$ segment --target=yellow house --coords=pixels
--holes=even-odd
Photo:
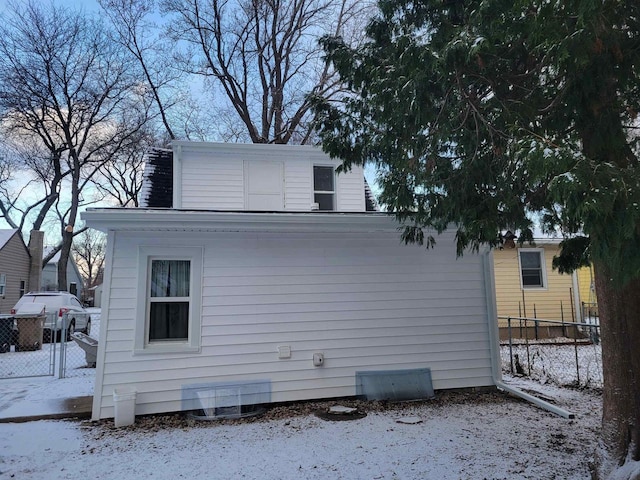
[[[592,266],[580,268],[577,272],[578,284],[580,299],[583,305],[583,309],[582,310],[583,316],[597,316],[597,299],[595,290],[594,275],[594,271]]]
[[[580,322],[582,318],[580,294],[577,274],[561,274],[551,268],[553,257],[558,253],[560,239],[535,239],[535,246],[511,244],[511,248],[505,245],[503,249],[494,251],[494,268],[497,310],[500,327],[507,327],[507,321],[501,317],[523,317],[572,322]]]

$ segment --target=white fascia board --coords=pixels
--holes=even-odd
[[[245,144],[237,143],[213,142],[203,142],[183,141],[177,140],[170,143],[175,153],[179,148],[183,151],[199,151],[204,150],[213,154],[225,151],[237,153],[250,153],[257,152],[261,154],[268,152],[277,156],[277,154],[298,152],[307,154],[311,152],[316,152],[329,157],[319,147],[308,145],[269,144],[259,144],[249,143]]]
[[[329,233],[336,232],[386,232],[398,234],[399,225],[393,215],[382,213],[269,213],[181,210],[173,209],[150,209],[108,208],[106,209],[87,209],[81,215],[87,226],[104,231],[141,231],[148,230],[181,231],[237,231],[260,232],[308,232],[312,231]]]

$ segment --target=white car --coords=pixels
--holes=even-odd
[[[91,319],[90,315],[75,296],[67,292],[31,292],[24,295],[18,302],[11,311],[11,314],[18,316],[23,312],[27,311],[32,312],[34,304],[43,305],[45,312],[45,317],[44,332],[43,336],[45,341],[50,341],[55,338],[60,338],[62,329],[63,317],[66,313],[67,323],[67,332],[66,339],[69,340],[71,335],[76,331],[81,331],[89,335],[91,327]],[[55,331],[56,337],[52,336]]]

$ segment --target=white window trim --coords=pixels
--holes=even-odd
[[[201,347],[202,289],[203,259],[203,247],[182,247],[178,246],[170,247],[140,246],[138,250],[138,258],[137,307],[135,317],[134,340],[134,354],[147,354],[199,352]],[[174,260],[187,260],[191,261],[190,274],[189,322],[189,332],[187,341],[148,342],[149,322],[149,300],[150,264],[153,259]]]
[[[548,290],[547,268],[546,265],[545,252],[544,248],[517,248],[518,264],[518,274],[520,281],[521,289],[526,290]],[[537,252],[540,254],[542,277],[543,286],[538,286],[528,285],[526,286],[523,284],[522,273],[521,257],[520,252]]]
[[[6,274],[0,274],[0,296],[3,296],[3,298],[6,294],[6,282],[7,284],[6,277],[7,279]]]
[[[329,194],[329,193],[333,195],[333,210],[318,210],[321,211],[337,211],[338,200],[337,197],[337,184],[336,165],[332,164],[324,163],[312,163],[312,176],[313,198],[315,204],[315,194]],[[315,188],[315,181],[314,168],[316,167],[322,167],[331,168],[333,173],[333,191],[317,190]]]

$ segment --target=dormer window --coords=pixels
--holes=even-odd
[[[335,210],[335,183],[334,166],[322,166],[314,165],[313,169],[314,185],[314,202],[318,205],[318,209],[322,211],[331,211]]]

